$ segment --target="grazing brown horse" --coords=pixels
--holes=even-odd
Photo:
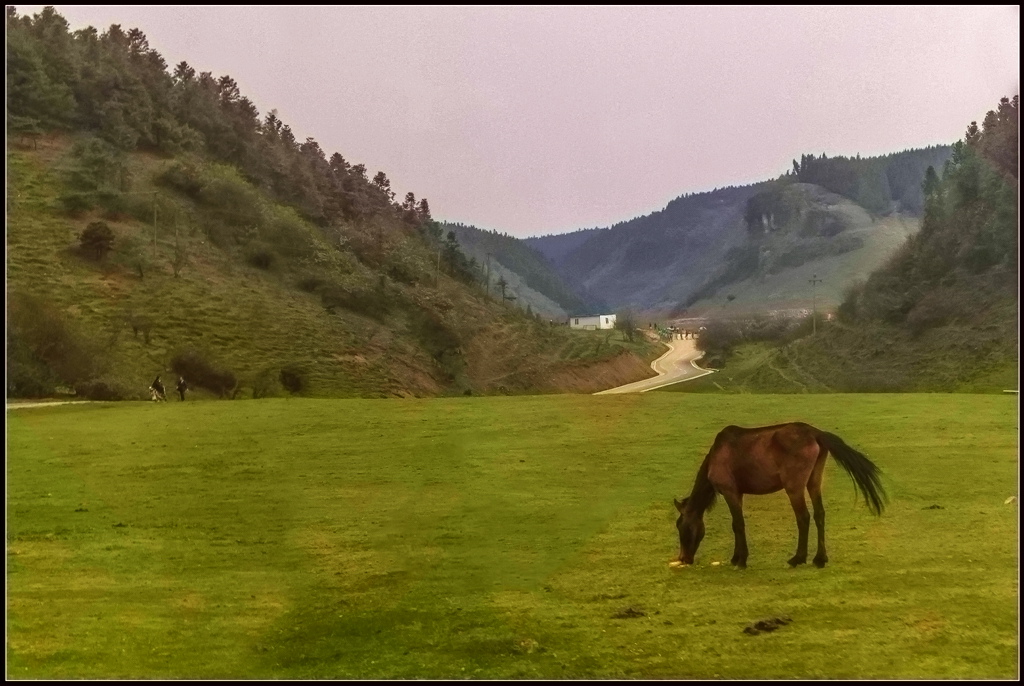
[[[863,495],[869,508],[876,514],[881,514],[886,496],[880,481],[878,468],[862,454],[849,446],[837,435],[819,430],[805,423],[796,422],[756,428],[726,427],[718,435],[699,469],[691,494],[674,505],[680,513],[676,523],[680,538],[679,564],[690,565],[705,533],[703,515],[713,504],[717,494],[721,494],[727,502],[732,516],[735,545],[732,564],[745,568],[748,555],[742,508],[743,494],[762,495],[785,489],[795,512],[799,534],[796,554],[788,561],[792,567],[806,562],[810,516],[804,498],[805,489],[811,498],[818,537],[818,548],[813,563],[820,568],[827,564],[824,536],[824,511],[821,496],[821,486],[826,458],[831,453],[839,464],[848,472]]]

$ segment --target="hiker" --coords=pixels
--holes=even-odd
[[[176,385],[176,390],[178,391],[181,401],[184,401],[185,393],[188,389],[187,384],[182,376],[180,376]]]
[[[157,401],[166,401],[165,392],[164,387],[158,375],[150,387],[150,389],[152,396],[152,400]]]

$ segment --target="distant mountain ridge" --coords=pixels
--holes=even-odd
[[[524,239],[545,256],[571,288],[593,302],[600,302],[612,309],[630,308],[669,313],[691,305],[710,306],[708,299],[727,284],[767,276],[765,257],[774,276],[824,258],[823,267],[843,274],[841,283],[834,284],[831,301],[837,304],[840,292],[879,266],[915,229],[924,201],[921,186],[928,168],[940,169],[951,156],[951,146],[935,146],[868,158],[833,157],[805,155],[778,179],[680,196],[658,211],[604,228],[586,229],[567,234]],[[752,228],[753,219],[767,220],[776,213],[782,223],[791,222],[789,244],[781,247],[778,240],[764,241]],[[789,286],[772,290],[762,304],[784,306],[800,296]],[[783,248],[782,254],[761,255],[766,243]],[[873,232],[867,228],[881,217],[898,217],[903,220],[886,221]],[[833,221],[832,228],[820,225],[824,220]],[[879,234],[865,243],[866,235]],[[844,234],[843,228],[856,229]]]
[[[506,234],[480,229],[474,226],[448,222],[441,224],[444,232],[453,231],[462,249],[491,271],[489,277],[492,291],[498,293],[498,279],[504,279],[507,293],[516,296],[519,307],[537,312],[546,317],[560,319],[590,308],[591,304],[569,288],[546,257],[524,241]]]

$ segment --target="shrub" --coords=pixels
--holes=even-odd
[[[140,400],[148,397],[143,388],[143,384],[135,383],[116,377],[106,376],[79,383],[74,386],[75,391],[78,396],[92,400],[108,401],[129,400]]]
[[[260,225],[262,218],[262,212],[259,194],[246,183],[228,173],[207,178],[199,192],[199,200],[210,209],[217,213],[221,221],[230,226],[247,226]]]
[[[255,243],[248,250],[246,256],[247,263],[257,268],[264,270],[269,270],[273,268],[277,261],[277,256],[273,250],[267,245],[260,243]]]
[[[203,186],[200,165],[193,160],[185,160],[172,163],[157,177],[158,182],[165,184],[193,198],[197,198]]]
[[[8,320],[8,377],[23,393],[49,395],[57,384],[73,385],[97,376],[102,370],[101,348],[87,337],[71,318],[41,298],[24,294],[12,294],[9,301]]]
[[[293,394],[299,393],[307,387],[305,372],[302,368],[294,365],[290,365],[280,371],[279,378],[281,385],[289,392]]]
[[[95,197],[99,206],[103,208],[105,217],[113,221],[117,221],[131,215],[131,211],[127,196],[117,191],[109,190],[96,191]]]
[[[308,274],[299,278],[296,285],[301,290],[308,293],[315,293],[329,282],[322,275],[316,274]]]
[[[102,221],[96,221],[89,224],[80,236],[80,244],[83,251],[92,256],[97,260],[102,260],[105,256],[113,248],[114,236],[113,232],[107,224]]]
[[[465,361],[462,356],[461,339],[457,332],[439,315],[428,310],[422,310],[412,316],[411,331],[417,339],[423,349],[430,354],[446,377],[450,380],[457,380],[464,375],[465,367]]]
[[[59,196],[58,201],[64,211],[68,214],[74,217],[80,216],[91,209],[95,204],[95,200],[92,193],[78,191],[68,191]]]
[[[256,399],[277,396],[281,388],[279,381],[279,374],[272,368],[264,368],[254,377],[252,387],[252,397]]]
[[[203,231],[213,245],[222,249],[228,248],[232,244],[234,234],[232,228],[228,226],[218,219],[204,216],[201,219],[201,226]]]
[[[950,300],[953,294],[949,292],[937,291],[931,291],[919,300],[907,315],[906,322],[913,336],[918,336],[926,330],[940,326],[948,322],[955,310]]]
[[[188,348],[175,355],[171,362],[171,368],[174,373],[183,376],[190,386],[207,389],[222,398],[231,396],[233,391],[237,388],[237,380],[235,375],[229,370],[221,368],[209,361],[205,353],[195,348]]]
[[[52,368],[37,356],[19,330],[12,326],[7,329],[7,392],[9,397],[30,398],[46,397],[52,394],[61,381]]]

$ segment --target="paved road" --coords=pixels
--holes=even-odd
[[[674,340],[669,343],[670,350],[651,364],[652,368],[657,372],[658,376],[599,392],[594,395],[641,392],[645,392],[683,381],[688,381],[714,372],[710,370],[701,369],[695,362],[703,353],[695,349],[695,340],[690,339],[685,340]]]

